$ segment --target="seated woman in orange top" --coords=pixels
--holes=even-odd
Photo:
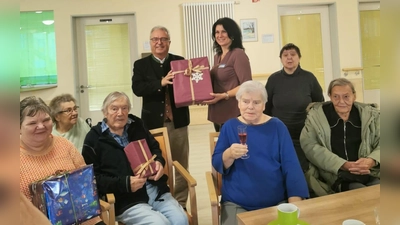
[[[85,165],[84,160],[72,143],[65,138],[51,135],[52,129],[52,120],[50,116],[50,109],[41,99],[33,96],[23,99],[20,103],[20,190],[30,201],[31,198],[28,187],[30,183],[44,178],[52,174],[58,170],[71,170],[79,168]],[[98,216],[82,223],[85,225],[105,225]]]

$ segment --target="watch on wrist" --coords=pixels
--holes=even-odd
[[[225,96],[225,100],[228,100],[229,99],[229,95],[228,92],[225,92],[226,98]]]

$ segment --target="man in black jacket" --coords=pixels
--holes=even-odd
[[[171,148],[172,159],[180,162],[182,166],[188,169],[189,148],[188,131],[187,127],[190,122],[189,111],[188,107],[176,108],[175,104],[172,84],[174,76],[171,71],[170,62],[174,60],[182,60],[183,57],[168,53],[170,44],[170,38],[168,30],[164,27],[158,26],[152,29],[150,35],[150,41],[152,53],[150,56],[137,60],[134,64],[132,80],[132,89],[135,95],[143,98],[142,112],[141,117],[148,129],[167,127]],[[185,209],[188,196],[188,190],[187,183],[181,175],[177,173],[175,175],[175,191],[174,196]]]
[[[143,121],[134,115],[128,114],[131,106],[128,96],[124,93],[120,92],[113,92],[108,95],[104,101],[102,109],[105,118],[90,130],[85,139],[82,154],[87,164],[93,164],[99,194],[104,195],[108,193],[113,193],[116,199],[115,206],[116,219],[127,225],[148,224],[173,224],[188,225],[188,220],[186,214],[183,209],[172,196],[167,185],[167,176],[163,174],[163,168],[165,161],[158,143],[144,125]],[[148,145],[152,155],[156,155],[155,161],[156,165],[156,174],[147,178],[141,177],[141,175],[135,175],[133,171],[126,155],[124,149],[130,142],[145,139]]]

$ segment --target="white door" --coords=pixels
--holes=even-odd
[[[380,36],[381,36],[380,29],[381,31],[380,22],[380,2],[374,3],[359,3],[360,17],[360,31],[362,52],[362,56],[364,91],[364,102],[371,103],[378,103],[378,106],[380,106],[380,87],[381,89],[380,80],[381,73],[380,70],[381,53]]]
[[[135,19],[134,15],[125,15],[123,16],[110,16],[88,17],[76,18],[76,25],[77,58],[78,70],[78,82],[80,113],[82,118],[92,118],[93,124],[97,124],[104,117],[101,111],[103,101],[108,94],[114,91],[118,91],[125,92],[129,97],[131,101],[132,107],[131,113],[140,116],[141,110],[141,98],[136,97],[131,90],[131,82],[133,62],[138,59],[135,40]]]
[[[315,75],[323,89],[325,100],[329,100],[326,91],[330,82],[333,78],[332,63],[329,18],[329,11],[328,6],[316,6],[298,7],[293,6],[289,7],[279,7],[281,47],[288,43],[293,43],[299,47],[302,57],[300,61],[300,64],[302,68],[311,72]]]

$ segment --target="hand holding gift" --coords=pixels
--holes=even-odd
[[[131,176],[130,178],[130,182],[131,190],[132,192],[136,192],[138,189],[142,188],[144,184],[145,184],[147,179],[145,178],[140,177],[140,175],[135,175],[137,176]]]
[[[162,78],[161,83],[161,84],[163,87],[169,84],[173,84],[172,78],[173,79],[174,79],[174,75],[172,71],[172,69],[166,76]]]
[[[210,95],[214,98],[212,99],[207,101],[203,101],[202,104],[209,105],[214,104],[221,100],[225,100],[227,97],[227,93],[210,93]]]
[[[164,169],[162,164],[158,161],[155,161],[156,167],[156,171],[158,172],[154,175],[149,177],[148,179],[151,180],[157,181],[157,180],[161,178],[161,177],[164,173]]]

